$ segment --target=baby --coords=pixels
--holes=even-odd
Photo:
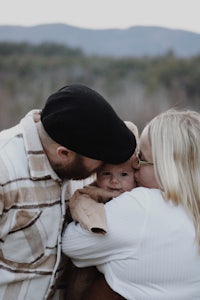
[[[97,177],[96,181],[97,187],[103,188],[104,189],[108,191],[115,192],[117,196],[126,191],[129,191],[135,187],[134,173],[133,171],[132,164],[132,160],[130,159],[124,163],[116,165],[108,164],[103,165],[103,166],[97,173]]]

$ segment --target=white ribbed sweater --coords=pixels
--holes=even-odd
[[[104,273],[107,281],[113,290],[117,292],[127,299],[136,300],[195,300],[200,299],[200,258],[195,240],[195,232],[192,220],[188,216],[181,206],[176,206],[170,201],[165,201],[162,197],[159,190],[142,188],[137,188],[129,192],[127,192],[109,202],[105,206],[108,225],[108,233],[105,235],[98,235],[87,231],[74,223],[69,224],[63,236],[63,251],[72,258],[74,263],[80,267],[96,265],[100,271]]]

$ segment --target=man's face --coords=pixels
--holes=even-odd
[[[77,180],[84,179],[90,176],[95,172],[103,165],[103,162],[101,161],[85,157],[79,154],[76,154],[73,161],[69,164],[60,163],[53,166],[54,170],[59,176],[60,178],[69,180],[72,179]]]

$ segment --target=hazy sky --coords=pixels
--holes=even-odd
[[[159,26],[177,29],[181,29],[200,33],[200,0],[30,0],[1,0],[0,17],[0,25],[22,25],[29,26],[41,24],[56,23],[62,23],[79,27],[95,29],[118,28],[126,28],[137,25],[154,26]]]

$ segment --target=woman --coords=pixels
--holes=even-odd
[[[200,299],[200,145],[200,115],[192,111],[180,111],[170,110],[156,117],[146,126],[141,135],[137,160],[133,163],[136,170],[135,177],[138,187],[129,192],[127,192],[105,204],[108,227],[108,233],[103,236],[92,234],[74,223],[70,223],[63,238],[63,252],[72,258],[73,262],[79,267],[96,265],[99,271],[103,273],[108,284],[114,291],[126,299],[149,300],[195,300]]]

